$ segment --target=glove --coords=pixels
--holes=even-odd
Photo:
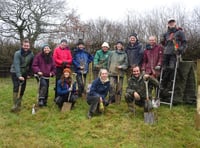
[[[102,101],[99,106],[99,110],[102,112],[104,112],[104,106]]]
[[[156,67],[155,65],[155,70],[160,70],[161,68],[161,66],[157,65]]]
[[[61,66],[63,67],[61,68],[66,68],[67,66],[67,62],[65,60],[64,62],[62,62]]]

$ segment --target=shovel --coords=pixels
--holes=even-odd
[[[71,95],[71,90],[68,96],[68,101],[69,102],[64,102],[62,107],[61,112],[67,112],[71,110],[72,103],[70,101],[69,103]]]
[[[68,102],[64,102],[62,107],[61,112],[66,112],[70,111],[72,107],[72,103],[70,101],[69,103],[72,91],[70,91],[68,97]],[[71,83],[70,89],[71,88],[72,90],[73,84],[73,80]],[[76,73],[71,74],[76,77]],[[74,79],[74,76],[73,79],[72,80]]]
[[[144,122],[148,124],[153,124],[155,122],[155,118],[153,110],[152,111],[153,108],[151,100],[149,98],[148,85],[148,81],[146,80],[143,82],[145,83],[146,91],[146,98],[144,106]]]
[[[20,97],[22,85],[24,82],[25,81],[20,81],[19,83],[19,87],[17,96],[18,100]]]

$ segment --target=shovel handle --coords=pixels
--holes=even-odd
[[[24,82],[25,81],[20,81],[19,84],[18,93],[17,98],[20,98],[21,91],[22,85]]]

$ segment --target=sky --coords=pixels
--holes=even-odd
[[[86,21],[91,19],[106,18],[115,21],[120,19],[120,20],[127,15],[129,11],[132,12],[141,12],[150,10],[154,8],[168,7],[179,4],[181,3],[186,9],[191,10],[196,7],[200,7],[200,0],[66,0],[68,4],[69,7],[75,9],[80,16],[81,20]]]

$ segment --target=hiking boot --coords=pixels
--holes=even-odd
[[[43,107],[44,106],[44,102],[43,99],[39,99],[38,105],[39,107]]]

